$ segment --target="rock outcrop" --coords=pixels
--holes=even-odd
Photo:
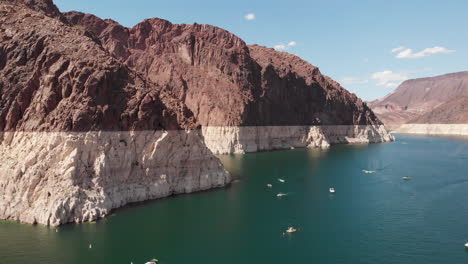
[[[241,39],[222,29],[207,25],[176,25],[162,19],[148,19],[130,29],[123,27],[111,20],[102,20],[92,15],[75,12],[64,13],[70,24],[86,28],[94,34],[108,51],[130,68],[143,73],[147,79],[171,88],[174,95],[185,103],[203,127],[203,134],[209,148],[216,153],[237,153],[286,148],[294,146],[327,146],[334,143],[356,142],[385,142],[393,139],[367,105],[355,95],[348,92],[336,82],[320,73],[318,68],[292,54],[256,45],[246,45]],[[263,144],[252,144],[262,140]],[[310,138],[313,133],[316,137]],[[327,126],[322,128],[316,126]]]
[[[0,191],[0,218],[52,225],[94,220],[104,216],[113,209],[129,203],[180,193],[185,193],[227,185],[230,177],[220,162],[205,145],[193,114],[183,103],[172,96],[171,91],[142,78],[138,72],[133,71],[109,55],[95,39],[85,30],[68,26],[56,18],[50,17],[40,10],[36,11],[17,2],[13,3],[1,1],[0,6],[0,79],[1,97],[0,120]]]
[[[17,220],[28,223],[40,223],[54,226],[70,222],[92,221],[104,217],[113,209],[130,203],[224,186],[229,183],[230,177],[219,161],[204,144],[198,131],[140,131],[116,132],[112,131],[66,132],[5,132],[1,134],[0,155],[2,162],[0,166],[0,218],[5,219]]]
[[[327,147],[331,144],[383,142],[394,140],[366,104],[308,63],[293,55],[254,45],[249,46],[236,36],[222,29],[207,25],[176,25],[162,19],[148,19],[130,29],[110,20],[103,20],[92,15],[72,12],[62,14],[50,0],[0,0],[0,182],[0,218],[52,225],[95,220],[105,216],[113,209],[129,203],[223,186],[229,183],[231,177],[213,153],[239,153],[296,147]]]

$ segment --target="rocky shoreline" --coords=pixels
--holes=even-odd
[[[389,133],[383,125],[339,125],[335,126],[329,125],[327,126],[264,126],[230,127],[202,127],[202,133],[207,146],[214,154],[221,154],[242,153],[264,151],[297,148],[327,148],[334,144],[351,144],[378,143],[394,141],[394,137]]]
[[[37,223],[55,226],[70,222],[94,221],[105,216],[113,209],[131,203],[164,197],[175,194],[188,193],[224,186],[230,182],[230,176],[221,163],[204,144],[198,131],[124,131],[119,132],[1,132],[0,157],[0,184],[2,191],[0,198],[0,218],[30,223]]]
[[[240,153],[302,147],[325,147],[339,143],[368,143],[392,141],[392,137],[365,102],[320,72],[318,68],[294,55],[258,45],[247,45],[242,39],[223,29],[209,25],[173,24],[166,20],[155,18],[145,20],[131,28],[126,28],[114,21],[78,12],[61,13],[51,0],[0,0],[0,171],[0,218],[54,226],[72,222],[92,221],[106,216],[112,210],[130,203],[225,186],[230,182],[230,176],[214,153]]]
[[[232,178],[214,154],[242,153],[295,148],[327,148],[332,144],[375,143],[393,141],[393,137],[381,126],[293,126],[279,127],[205,127],[200,130],[146,131],[117,131],[107,132],[101,131],[79,132],[0,132],[1,141],[0,146],[0,186],[3,191],[0,197],[0,219],[16,220],[26,223],[56,226],[71,222],[77,223],[96,220],[105,217],[114,209],[130,203],[165,197],[176,194],[188,193],[226,186]]]

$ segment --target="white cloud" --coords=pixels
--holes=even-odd
[[[402,81],[409,79],[408,74],[408,72],[395,72],[388,70],[380,72],[376,72],[372,74],[371,78],[377,82],[376,84],[377,86],[390,88],[398,86]]]
[[[255,19],[255,14],[253,13],[249,13],[244,16],[246,20],[249,20],[250,21]]]
[[[399,52],[396,56],[396,58],[420,58],[430,56],[439,53],[450,53],[455,52],[455,50],[451,50],[444,47],[436,46],[432,48],[427,48],[421,51],[417,52],[413,52],[413,50],[409,48],[403,48],[402,50],[398,50]]]
[[[282,44],[277,44],[279,45],[275,45],[274,48],[276,50],[284,50],[288,48],[286,46]]]
[[[291,42],[287,42],[289,43],[285,45],[283,44],[278,44],[274,46],[274,49],[277,50],[286,50],[297,45],[297,42],[295,41],[289,41]]]
[[[391,51],[391,53],[393,53],[398,52],[403,50],[406,48],[404,46],[400,46],[396,48],[393,48]]]
[[[353,77],[347,77],[342,79],[339,81],[343,84],[349,85],[352,84],[364,84],[368,83],[368,80],[366,79],[361,79]]]

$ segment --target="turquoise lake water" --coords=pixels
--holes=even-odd
[[[96,223],[62,225],[59,229],[8,222],[0,222],[0,263],[9,264],[31,263],[52,264],[129,263],[140,264],[156,256],[163,264],[200,263],[216,264],[225,263],[408,263],[414,264],[443,263],[468,263],[468,253],[463,246],[468,240],[468,138],[456,138],[397,135],[397,142],[392,143],[355,146],[335,146],[327,150],[314,150],[302,149],[238,155],[221,156],[222,161],[237,180],[227,188],[147,202],[120,209],[109,217]],[[281,235],[290,226],[302,229],[294,234]],[[329,194],[329,186],[337,190],[334,195]],[[280,198],[275,195],[280,192],[289,194]],[[411,177],[408,181],[402,180],[403,175]],[[363,170],[376,171],[364,174]],[[274,186],[270,189],[266,187],[268,183]],[[278,178],[285,179],[284,183],[279,182]]]

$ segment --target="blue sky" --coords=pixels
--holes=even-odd
[[[453,72],[468,70],[468,1],[456,0],[437,1],[427,0],[391,0],[360,0],[350,1],[326,0],[255,1],[251,0],[223,1],[207,0],[193,1],[167,0],[163,1],[135,0],[131,1],[115,0],[55,0],[56,5],[63,11],[75,10],[94,14],[102,18],[111,18],[125,26],[131,27],[146,18],[157,17],[166,19],[174,23],[203,23],[215,25],[226,29],[239,36],[249,44],[258,44],[285,50],[298,55],[319,68],[321,72],[337,80],[346,88],[366,100],[372,100],[383,96],[390,92],[404,79],[431,76]]]

